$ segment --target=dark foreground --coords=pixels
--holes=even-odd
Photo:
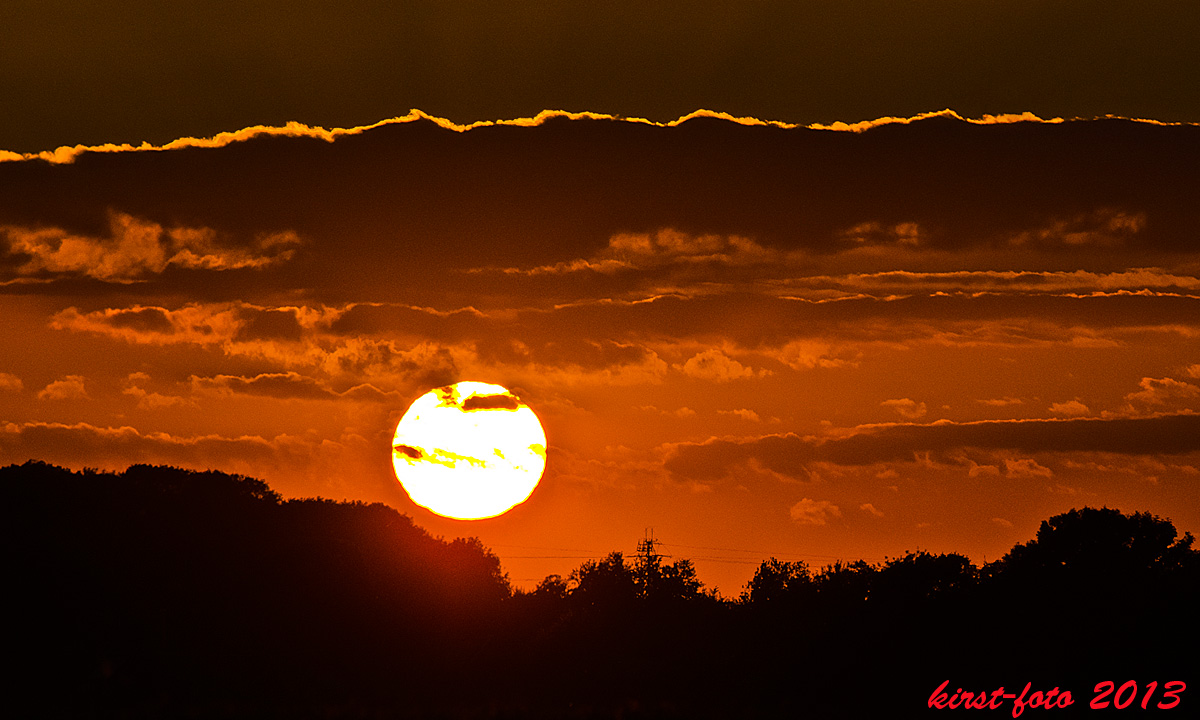
[[[139,465],[119,474],[70,471],[36,462],[0,469],[0,485],[6,596],[5,650],[17,667],[5,700],[14,717],[445,718],[785,718],[942,716],[963,703],[993,707],[966,717],[1010,717],[1024,703],[1023,718],[1108,714],[1187,717],[1198,711],[1196,607],[1200,607],[1200,555],[1169,521],[1146,514],[1084,508],[1046,520],[1035,538],[982,568],[955,554],[910,553],[880,565],[839,564],[814,571],[803,564],[765,560],[740,599],[720,599],[704,590],[689,562],[615,554],[585,563],[567,578],[547,577],[534,592],[513,592],[495,556],[475,540],[434,539],[407,517],[385,506],[281,499],[259,480]]]

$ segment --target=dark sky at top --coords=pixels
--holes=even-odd
[[[668,121],[698,108],[800,123],[851,121],[951,108],[966,116],[1028,111],[1047,117],[1089,117],[1108,114],[1182,122],[1200,120],[1200,95],[1193,84],[1200,75],[1200,5],[1190,0],[1145,0],[1136,3],[1101,0],[860,0],[589,2],[555,0],[439,1],[352,0],[331,2],[201,0],[187,3],[8,0],[0,10],[0,149],[29,152],[75,143],[166,141],[185,135],[209,135],[254,124],[306,123],[340,127],[367,124],[415,108],[460,122],[535,115],[541,109],[588,110]]]

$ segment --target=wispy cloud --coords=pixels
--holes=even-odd
[[[57,228],[40,229],[9,226],[0,228],[5,241],[5,254],[24,260],[14,269],[18,275],[35,277],[80,276],[109,282],[124,283],[134,282],[174,267],[183,269],[216,271],[248,268],[260,269],[289,260],[300,242],[294,233],[287,232],[258,236],[246,247],[222,246],[215,231],[207,228],[165,228],[160,224],[115,211],[109,216],[110,234],[106,237],[94,237],[72,234]]]

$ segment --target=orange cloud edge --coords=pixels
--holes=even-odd
[[[946,118],[977,125],[991,125],[1027,122],[1049,124],[1068,122],[1060,117],[1042,118],[1030,112],[993,115],[985,114],[978,118],[967,118],[950,109],[923,113],[908,117],[887,116],[871,120],[849,123],[839,121],[828,124],[817,123],[806,125],[738,116],[723,112],[700,109],[668,122],[657,122],[642,118],[583,111],[544,110],[532,117],[478,121],[463,125],[413,108],[408,114],[379,121],[370,125],[329,129],[293,121],[281,126],[256,125],[206,138],[182,137],[163,145],[141,144],[116,144],[61,146],[55,149],[33,153],[22,153],[0,150],[0,162],[41,160],[54,164],[68,164],[84,153],[106,153],[163,151],[187,148],[216,148],[262,136],[308,137],[333,142],[340,136],[360,134],[381,126],[426,120],[451,131],[464,132],[480,127],[503,126],[536,127],[551,119],[564,118],[572,120],[605,120],[663,127],[674,127],[697,118],[718,119],[743,125],[859,133],[881,126],[910,123],[935,118]],[[1200,123],[1165,122],[1148,119],[1106,115],[1089,119],[1114,119],[1158,125],[1195,125]],[[1085,121],[1089,118],[1075,118],[1071,121]]]

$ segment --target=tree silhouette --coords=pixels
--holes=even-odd
[[[1154,515],[1085,508],[1049,518],[1031,540],[979,570],[963,555],[910,552],[882,563],[838,562],[819,569],[771,558],[762,562],[736,603],[704,590],[691,561],[642,552],[631,562],[620,551],[583,563],[566,577],[549,575],[531,591],[513,591],[497,557],[475,538],[439,539],[386,505],[310,499],[284,501],[261,481],[234,475],[141,465],[119,473],[69,470],[32,462],[0,469],[0,549],[9,601],[7,651],[21,661],[7,704],[17,716],[306,716],[316,714],[454,718],[491,716],[794,717],[890,716],[923,707],[929,692],[943,678],[978,689],[1019,679],[1071,688],[1078,698],[1104,677],[1171,680],[1193,666],[1198,631],[1182,621],[1200,604],[1200,564],[1193,537]]]
[[[814,590],[811,572],[807,564],[802,561],[782,561],[773,557],[762,562],[756,570],[753,577],[746,586],[742,595],[742,602],[757,604],[774,603],[799,598],[802,594]]]
[[[1144,512],[1127,515],[1115,509],[1086,507],[1055,516],[1041,523],[1035,539],[1018,545],[988,568],[987,576],[1004,578],[1014,582],[1031,582],[1040,581],[1073,586],[1084,592],[1090,592],[1098,586],[1108,585],[1113,577],[1121,577],[1124,583],[1154,581],[1182,571],[1195,557],[1193,536],[1186,532],[1181,538],[1171,522]]]

